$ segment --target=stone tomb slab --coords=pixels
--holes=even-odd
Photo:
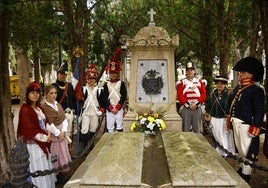
[[[163,188],[176,187],[239,187],[243,188],[250,187],[237,173],[229,163],[222,158],[209,144],[203,135],[199,134],[182,132],[164,132],[155,136],[149,136],[142,133],[106,133],[99,141],[87,157],[64,187],[64,188],[105,187],[124,187],[128,188],[133,187],[161,187]]]
[[[93,150],[71,178],[64,187],[103,187],[101,186],[118,187],[127,186],[132,187],[136,187],[141,185],[142,164],[143,152],[144,135],[136,133],[132,134],[114,133],[105,133],[102,137]]]
[[[220,187],[225,186],[230,187],[238,185],[229,174],[223,166],[229,165],[224,163],[228,163],[206,142],[204,142],[202,135],[197,134],[189,132],[190,133],[172,132],[167,132],[162,134],[163,141],[170,173],[172,187],[180,187],[184,186],[191,187]]]

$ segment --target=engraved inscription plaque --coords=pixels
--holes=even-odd
[[[157,60],[138,60],[137,66],[136,95],[136,102],[145,102],[143,103],[151,102],[155,103],[157,102],[164,103],[168,103],[168,78],[167,71],[168,73],[167,66],[167,60],[165,60],[159,59],[161,60],[155,59]]]

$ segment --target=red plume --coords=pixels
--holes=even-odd
[[[113,62],[118,62],[118,58],[121,52],[121,48],[117,48],[117,49],[114,55],[111,60]]]
[[[120,63],[121,64],[118,60],[118,58],[121,52],[121,48],[117,48],[117,49],[114,55],[111,60],[108,64],[105,69],[106,73],[111,72],[117,73],[121,71],[121,67]]]

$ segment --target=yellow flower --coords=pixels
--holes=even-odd
[[[161,120],[161,125],[162,129],[165,129],[166,127],[166,125],[162,119]]]
[[[153,121],[154,123],[155,118],[151,116],[150,116],[146,119],[148,119],[148,121],[152,123]]]
[[[161,118],[164,116],[162,116],[157,113],[149,113],[145,112],[142,114],[137,114],[136,119],[136,121],[131,124],[130,129],[131,131],[146,132],[144,133],[150,132],[155,133],[159,131],[161,131],[166,128],[166,124],[165,124],[163,119]]]
[[[130,129],[131,129],[132,132],[136,127],[136,122],[133,122]]]

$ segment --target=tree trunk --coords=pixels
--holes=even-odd
[[[259,7],[261,19],[262,33],[262,34],[264,37],[264,49],[266,56],[265,66],[266,68],[265,72],[266,72],[265,80],[265,84],[266,100],[265,108],[266,110],[266,114],[268,114],[267,109],[268,111],[268,86],[267,88],[268,80],[268,45],[268,1],[266,0],[258,0],[257,2]]]
[[[0,42],[0,68],[1,72],[0,77],[0,91],[1,95],[0,100],[0,130],[0,166],[1,176],[0,178],[1,182],[7,181],[11,181],[11,172],[9,163],[9,159],[11,154],[11,149],[15,142],[14,131],[12,120],[11,108],[10,85],[9,77],[8,60],[8,37],[2,37],[5,36],[9,36],[8,26],[9,24],[9,12],[8,8],[9,2],[8,0],[3,0],[0,4],[1,9],[0,10],[0,36],[2,36]]]
[[[71,1],[67,0],[65,1],[64,2],[64,13],[66,14],[68,23],[67,24],[71,26],[69,39],[70,37],[70,48],[69,50],[70,56],[72,60],[71,62],[72,66],[72,71],[74,71],[75,64],[74,59],[75,59],[73,55],[73,49],[77,47],[81,48],[83,50],[84,54],[87,53],[88,49],[88,31],[89,33],[88,24],[89,18],[87,6],[87,2],[84,0],[77,1],[76,6],[74,9]],[[83,83],[83,77],[85,70],[86,58],[85,54],[80,57],[80,67],[79,65],[80,71],[80,77],[79,79],[80,83]],[[75,9],[78,13],[79,11],[79,14],[75,14],[73,10]]]
[[[225,15],[225,11],[224,4],[227,2],[223,1],[218,1],[217,6],[217,11],[218,25],[217,29],[218,47],[218,51],[220,63],[220,68],[219,73],[222,75],[228,76],[229,74],[228,69],[229,71],[228,66],[232,57],[231,54],[231,48],[233,32],[234,12],[233,8],[234,4],[233,0],[229,0],[227,13]]]
[[[34,50],[33,52],[33,56],[34,70],[34,79],[39,85],[40,83],[40,66],[39,68],[40,63],[39,62],[40,58],[38,52]]]
[[[207,96],[211,92],[212,88],[211,88],[213,80],[212,73],[212,68],[214,63],[213,60],[215,56],[215,44],[213,40],[213,35],[215,35],[211,32],[213,31],[211,23],[212,21],[210,15],[212,14],[211,11],[213,11],[207,7],[211,7],[211,3],[212,2],[208,1],[205,4],[203,1],[203,6],[201,6],[199,11],[201,27],[200,30],[201,30],[200,35],[200,50],[201,48],[200,55],[200,60],[203,62],[202,67],[203,72],[203,76],[207,81]]]
[[[18,47],[16,48],[15,49],[15,55],[17,63],[19,78],[20,97],[20,103],[22,103],[25,101],[26,95],[25,97],[26,89],[27,85],[30,83],[29,74],[29,61],[28,57],[24,54],[24,50]]]

